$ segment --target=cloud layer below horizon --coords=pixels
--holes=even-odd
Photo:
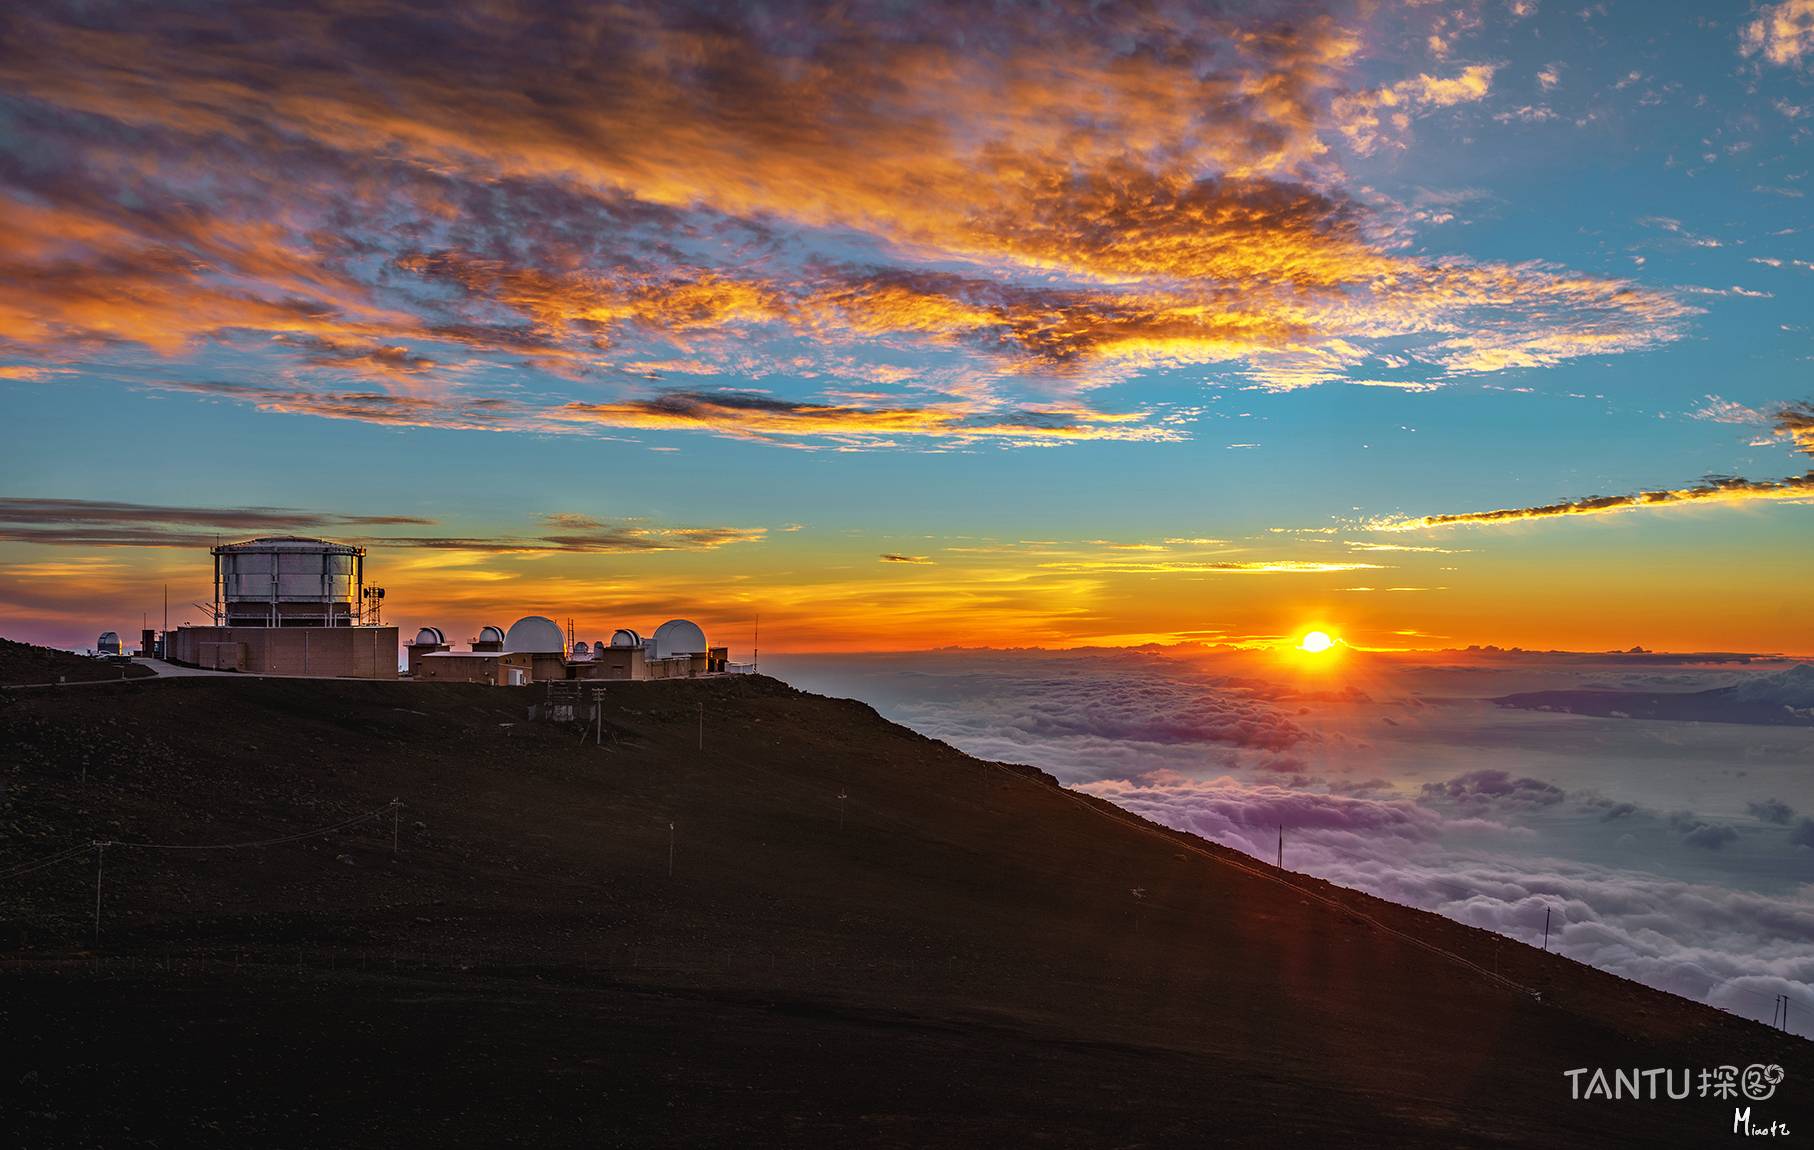
[[[1553,919],[1552,947],[1595,966],[1762,1020],[1779,992],[1814,1007],[1814,798],[1803,770],[1814,731],[1715,724],[1672,724],[1507,712],[1467,700],[1545,684],[1687,690],[1746,680],[1745,668],[1622,668],[1615,659],[1409,661],[1368,677],[1364,689],[1267,680],[1265,659],[1251,655],[1175,658],[1123,652],[953,652],[908,656],[783,659],[780,672],[796,685],[864,698],[895,719],[985,758],[1039,765],[1069,784],[1152,819],[1271,860],[1284,827],[1286,866],[1537,945],[1548,909]],[[1814,1009],[1801,1024],[1814,1035]]]

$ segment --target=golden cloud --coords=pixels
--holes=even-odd
[[[1675,340],[1694,310],[1667,292],[1554,267],[1413,256],[1402,233],[1341,188],[1328,141],[1366,151],[1412,116],[1481,100],[1492,88],[1492,64],[1351,91],[1362,35],[1314,4],[1166,11],[1067,2],[1041,11],[935,3],[901,9],[776,5],[760,16],[701,5],[554,6],[519,0],[445,10],[362,11],[309,0],[296,5],[150,13],[127,24],[44,5],[11,15],[10,39],[33,50],[0,54],[0,83],[20,100],[16,147],[35,156],[0,175],[0,348],[78,359],[97,346],[127,341],[176,358],[219,343],[276,360],[255,382],[195,389],[265,409],[390,424],[512,429],[693,428],[781,443],[859,435],[869,442],[1157,440],[1181,434],[1154,416],[1092,411],[1080,394],[1155,366],[1239,363],[1260,385],[1284,390],[1341,378],[1390,339],[1451,374],[1552,366],[1574,357],[1628,353]],[[695,375],[874,382],[888,389],[856,402],[820,394],[765,405],[705,391],[564,404],[548,398],[573,382],[626,384],[657,365]],[[370,386],[335,388],[318,375],[358,375]],[[528,383],[479,385],[486,366]],[[910,367],[877,352],[921,352]]]
[[[793,401],[753,393],[672,391],[650,398],[607,403],[572,403],[548,413],[551,419],[582,425],[632,429],[706,430],[741,438],[784,440],[814,437],[877,439],[897,436],[1024,441],[1103,440],[1144,441],[1177,438],[1176,430],[1150,424],[1142,414],[1097,414],[1077,407],[978,414],[962,407],[874,407]]]
[[[1760,54],[1771,63],[1799,67],[1804,59],[1814,48],[1814,0],[1784,0],[1780,3],[1761,7],[1756,17],[1744,25],[1741,31],[1741,52],[1747,56]]]

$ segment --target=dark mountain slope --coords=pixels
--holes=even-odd
[[[1570,1101],[1565,1068],[1785,1064],[1789,1082],[1757,1115],[1805,1124],[1806,1043],[1439,918],[1303,879],[1058,788],[1031,770],[982,763],[883,720],[870,709],[755,678],[610,686],[600,747],[571,727],[524,723],[529,691],[412,684],[187,679],[13,694],[0,707],[0,870],[94,838],[107,839],[99,955],[93,949],[94,851],[0,885],[0,1009],[12,1049],[31,1051],[0,1122],[18,1145],[523,1143],[527,1144],[1200,1145],[1207,1144],[1656,1145],[1730,1137],[1730,1103]],[[154,851],[128,843],[218,844],[278,838],[376,811],[377,817],[331,835],[235,852]],[[393,857],[390,799],[403,802]]]
[[[0,638],[0,684],[26,684],[75,683],[148,677],[154,674],[149,668],[123,660],[115,661]]]

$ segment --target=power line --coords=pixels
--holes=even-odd
[[[90,840],[38,860],[16,865],[4,872],[0,872],[0,879],[9,879],[27,874],[85,854],[96,847],[96,841]]]

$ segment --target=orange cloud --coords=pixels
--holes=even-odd
[[[1453,76],[1441,77],[1424,74],[1387,86],[1339,97],[1334,101],[1333,110],[1339,127],[1356,151],[1364,155],[1373,152],[1382,142],[1392,142],[1389,132],[1401,135],[1407,131],[1414,116],[1429,108],[1443,108],[1485,99],[1497,68],[1493,65],[1469,65]]]
[[[274,370],[196,390],[272,410],[388,424],[491,428],[684,427],[781,442],[854,435],[924,444],[1177,438],[1175,424],[1090,410],[1078,396],[1151,367],[1235,363],[1260,385],[1282,390],[1342,378],[1388,340],[1451,374],[1552,366],[1574,357],[1628,353],[1675,340],[1695,311],[1666,292],[1556,268],[1415,256],[1398,226],[1344,191],[1329,141],[1365,150],[1415,115],[1484,98],[1493,64],[1351,92],[1361,33],[1311,6],[1278,12],[1186,6],[1157,19],[1137,8],[1063,3],[1045,10],[929,3],[906,10],[774,8],[762,16],[675,4],[548,8],[523,0],[376,15],[306,0],[291,7],[157,13],[114,25],[41,7],[13,15],[12,37],[35,50],[0,56],[0,83],[19,98],[18,147],[40,159],[0,175],[0,348],[77,361],[98,346],[128,341],[177,358],[213,343],[268,357]],[[663,363],[727,377],[874,382],[894,389],[854,403],[822,392],[772,407],[662,396],[560,404],[564,384],[629,381]],[[906,348],[950,358],[908,369],[875,353]],[[370,386],[322,383],[350,373]]]
[[[1753,20],[1745,24],[1741,30],[1741,52],[1747,56],[1759,54],[1773,64],[1800,67],[1805,57],[1814,51],[1814,0],[1784,0],[1780,3],[1764,5]]]
[[[1773,417],[1775,434],[1789,439],[1798,451],[1814,455],[1814,404],[1806,402],[1785,404],[1775,412]]]

